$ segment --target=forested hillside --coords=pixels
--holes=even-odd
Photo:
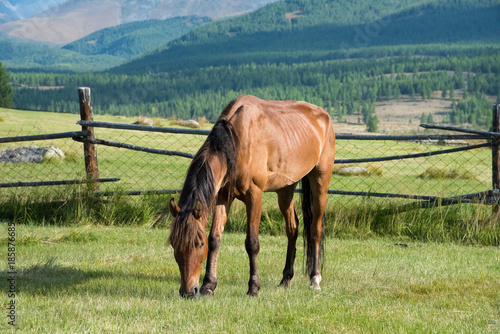
[[[35,42],[28,42],[18,38],[10,37],[0,34],[0,60],[6,68],[12,69],[25,69],[37,71],[52,72],[82,72],[96,70],[102,70],[126,62],[125,58],[108,55],[92,55],[88,56],[75,52],[45,45],[46,44]]]
[[[13,107],[12,95],[13,93],[11,85],[9,81],[8,73],[6,72],[1,63],[0,64],[0,107],[10,108]],[[0,118],[0,123],[1,121],[1,116]]]
[[[288,63],[346,58],[422,54],[436,54],[436,44],[444,44],[448,47],[466,45],[475,47],[500,43],[500,22],[497,15],[500,11],[500,4],[494,0],[448,0],[436,1],[430,0],[376,1],[362,0],[354,2],[343,0],[337,1],[315,0],[289,0],[270,4],[253,13],[239,17],[217,21],[194,30],[182,38],[171,43],[168,48],[115,69],[114,73],[139,73],[147,67],[165,71],[206,66],[235,65],[253,62],[258,64],[275,63]]]
[[[194,28],[211,21],[208,17],[187,16],[163,20],[152,20],[130,23],[104,29],[91,34],[81,39],[64,46],[63,49],[74,51],[86,55],[112,55],[125,58],[131,58],[135,56],[149,52],[164,46],[169,42],[184,35]]]
[[[12,73],[13,83],[28,85],[16,88],[15,105],[21,108],[77,113],[79,109],[76,91],[77,86],[88,86],[93,89],[94,113],[130,116],[146,115],[152,117],[178,117],[184,119],[203,117],[214,121],[228,102],[241,94],[251,94],[268,99],[284,99],[303,100],[325,107],[338,122],[342,122],[347,114],[362,113],[364,123],[368,123],[374,111],[373,102],[383,99],[399,99],[404,93],[410,97],[429,99],[433,92],[438,91],[445,96],[452,96],[455,89],[466,88],[470,99],[474,98],[481,108],[470,108],[470,104],[457,106],[448,121],[458,124],[467,123],[482,127],[489,127],[491,123],[491,102],[484,108],[484,95],[500,96],[500,51],[485,51],[482,55],[470,56],[411,58],[406,57],[348,61],[342,60],[290,65],[242,65],[234,67],[205,68],[166,73],[134,75],[92,74],[71,75],[67,74],[52,74]],[[60,88],[49,90],[37,90],[36,86],[52,86]]]

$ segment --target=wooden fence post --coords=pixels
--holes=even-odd
[[[94,144],[88,141],[84,141],[84,152],[86,175],[88,180],[97,180],[99,176],[97,158],[97,154],[96,149]],[[86,87],[79,87],[78,90],[81,120],[93,121],[93,112],[91,102],[91,92],[90,88]],[[90,135],[85,138],[87,139],[94,139],[94,127],[81,126],[83,131],[88,130],[90,131]],[[96,192],[100,190],[99,182],[91,182],[90,185],[91,189]]]
[[[492,189],[500,189],[500,141],[496,138],[492,138]],[[493,117],[492,132],[500,132],[500,104],[495,104],[493,107]],[[500,214],[500,205],[497,204],[493,206],[494,213]]]

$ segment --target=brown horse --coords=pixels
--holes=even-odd
[[[305,102],[264,100],[251,96],[240,96],[225,108],[208,137],[189,167],[178,205],[171,199],[170,210],[174,218],[169,239],[181,274],[180,295],[187,297],[196,297],[200,294],[212,295],[217,285],[217,260],[223,229],[234,197],[245,203],[247,215],[247,231],[245,244],[250,262],[250,276],[247,295],[256,295],[260,288],[260,281],[257,271],[257,257],[259,250],[259,228],[262,204],[262,192],[275,189],[278,196],[279,207],[285,219],[288,242],[286,261],[280,286],[288,286],[294,274],[295,247],[298,234],[298,221],[293,205],[293,195],[298,182],[302,179],[304,220],[304,243],[307,248],[307,270],[310,277],[310,288],[319,289],[323,232],[323,217],[326,205],[326,199],[334,161],[335,135],[330,117],[324,109]],[[202,264],[207,258],[206,271],[201,289],[199,289],[199,280]],[[205,231],[209,212],[213,212],[213,219],[208,239]]]

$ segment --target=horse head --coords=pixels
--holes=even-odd
[[[197,200],[193,208],[180,208],[172,198],[170,204],[170,212],[174,218],[169,239],[174,251],[174,256],[179,268],[181,276],[181,285],[178,293],[183,297],[192,298],[197,298],[200,292],[199,285],[199,280],[203,262],[206,260],[208,252],[208,239],[204,229],[208,214],[208,209],[204,207],[201,201]]]

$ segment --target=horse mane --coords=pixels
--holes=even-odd
[[[179,201],[179,206],[181,210],[179,219],[175,219],[172,225],[169,240],[172,245],[182,242],[188,247],[193,247],[200,239],[205,228],[192,219],[188,219],[192,213],[198,201],[200,201],[203,207],[202,214],[203,219],[206,220],[216,200],[215,186],[215,182],[212,170],[208,162],[210,158],[215,157],[219,158],[221,162],[226,164],[226,174],[224,179],[222,185],[227,186],[231,197],[236,177],[236,168],[237,150],[239,142],[232,124],[223,117],[227,113],[234,103],[233,100],[224,110],[208,136],[207,139],[193,159],[188,169],[187,175],[181,193]]]

